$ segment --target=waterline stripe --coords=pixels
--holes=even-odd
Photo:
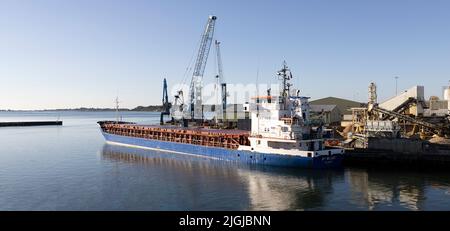
[[[222,160],[222,159],[214,157],[200,155],[188,153],[183,152],[173,151],[164,149],[145,147],[146,146],[133,145],[116,142],[110,141],[106,141],[106,143],[113,145],[129,147],[134,148],[144,149],[148,150],[161,151],[170,153],[186,155],[198,157],[203,158],[218,160]]]

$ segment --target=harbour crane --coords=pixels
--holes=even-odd
[[[163,117],[164,119],[164,115],[170,115],[170,111],[171,105],[169,102],[168,98],[167,83],[166,78],[164,78],[163,84],[163,88],[162,105],[163,109],[162,109],[160,117],[160,123],[161,125],[164,124]]]
[[[190,118],[194,120],[203,120],[202,97],[202,81],[208,57],[213,37],[215,26],[215,22],[218,17],[210,15],[208,19],[201,41],[191,81],[190,88],[189,108],[188,110],[190,113]]]
[[[221,119],[224,120],[226,119],[226,114],[227,96],[227,86],[224,80],[223,69],[221,56],[220,47],[220,42],[216,40],[215,39],[216,57],[217,61],[218,73],[216,77],[217,79],[218,85],[220,85],[221,89],[221,106],[220,104],[221,110]]]
[[[189,100],[188,105],[184,105],[184,93],[182,89],[178,90],[175,96],[174,107],[171,111],[171,116],[173,120],[183,121],[184,126],[187,126],[187,121],[191,120],[198,121],[203,121],[202,89],[202,82],[205,69],[210,49],[212,43],[215,26],[216,16],[211,15],[208,18],[205,29],[201,37],[200,46],[198,51],[196,60],[189,89]]]

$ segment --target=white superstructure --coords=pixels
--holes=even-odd
[[[239,149],[265,153],[272,153],[292,155],[297,155],[307,157],[314,157],[322,155],[330,155],[343,153],[343,149],[329,149],[325,150],[322,135],[323,127],[312,128],[310,121],[310,106],[308,101],[308,97],[299,96],[298,91],[293,95],[290,89],[291,85],[289,82],[292,76],[285,62],[283,68],[278,74],[283,83],[280,96],[274,96],[270,95],[254,97],[252,103],[244,108],[251,113],[251,127],[250,146],[241,146]]]

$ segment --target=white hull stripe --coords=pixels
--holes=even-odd
[[[182,152],[168,150],[166,149],[152,148],[143,146],[127,144],[116,142],[110,141],[106,141],[106,143],[113,145],[129,147],[134,148],[146,149],[147,150],[161,151],[170,153],[187,155],[192,156],[203,158],[218,160],[222,160],[222,159],[214,157],[201,155],[194,154]]]

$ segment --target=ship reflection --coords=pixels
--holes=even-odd
[[[294,171],[280,170],[276,171],[272,170],[268,171],[249,171],[238,169],[239,177],[246,179],[250,203],[251,208],[257,210],[273,210],[277,211],[290,210],[320,210],[327,206],[327,200],[332,199],[334,183],[340,178],[343,173],[330,171],[312,171],[308,170]]]
[[[437,174],[433,172],[424,177],[423,173],[419,173],[403,171],[380,171],[354,170],[348,172],[348,176],[352,193],[353,200],[366,204],[369,210],[410,210],[417,211],[426,210],[427,199],[432,199],[427,197],[427,191],[434,189],[448,190],[450,187],[439,188],[433,187],[435,181],[439,185],[450,185],[450,180],[447,174]]]
[[[176,175],[175,179],[162,179],[168,184],[177,184],[180,191],[176,192],[187,196],[188,200],[195,201],[189,206],[183,208],[203,210],[311,210],[323,208],[325,203],[333,193],[333,182],[344,178],[344,171],[326,171],[289,169],[229,162],[224,161],[149,150],[110,145],[106,144],[103,148],[101,156],[103,160],[119,164],[129,164],[135,166],[143,166],[153,169],[159,169],[166,172],[166,175]]]

